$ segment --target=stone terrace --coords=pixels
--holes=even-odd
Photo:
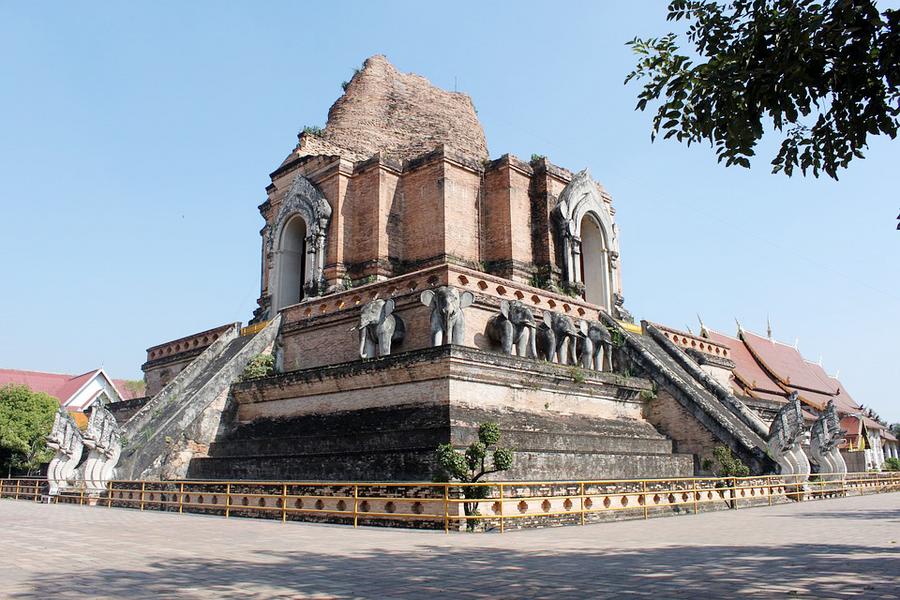
[[[15,598],[477,598],[619,598],[626,596],[681,598],[755,596],[759,597],[896,598],[900,579],[900,507],[897,493],[683,517],[560,529],[533,530],[500,536],[304,525],[72,506],[0,500],[6,558],[0,562],[1,596]]]

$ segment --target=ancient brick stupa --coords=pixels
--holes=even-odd
[[[767,438],[770,420],[800,426],[782,418],[793,397],[784,396],[774,408],[730,385],[734,366],[729,345],[644,322],[636,327],[624,307],[617,228],[610,195],[584,170],[574,173],[542,158],[525,162],[507,154],[490,161],[484,134],[469,96],[436,88],[421,76],[399,73],[382,55],[367,59],[331,108],[325,128],[304,130],[293,150],[272,174],[263,205],[261,292],[251,325],[230,324],[151,347],[143,367],[150,396],[139,410],[135,403],[116,411],[127,437],[119,472],[126,477],[183,477],[221,479],[427,480],[435,476],[434,449],[441,443],[468,444],[480,423],[497,420],[516,459],[506,478],[540,480],[689,476],[701,470],[716,445],[725,445],[757,473],[774,469]],[[247,363],[266,350],[273,353],[277,372],[270,376],[240,382]]]

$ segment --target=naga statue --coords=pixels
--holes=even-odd
[[[120,435],[121,431],[113,415],[108,409],[98,403],[92,406],[87,430],[83,437],[84,444],[89,450],[84,470],[84,479],[87,492],[92,495],[98,495],[105,491],[107,483],[112,479],[121,453]]]
[[[56,452],[48,467],[47,475],[50,495],[57,495],[76,484],[76,469],[82,457],[84,442],[82,434],[74,420],[65,408],[61,407],[57,411],[52,429],[47,438],[47,446]]]
[[[772,457],[780,466],[782,475],[793,476],[787,480],[793,483],[802,484],[806,482],[811,470],[809,461],[801,446],[804,437],[803,418],[799,398],[797,392],[792,392],[789,397],[787,403],[779,410],[770,427],[767,443],[769,452]]]
[[[838,448],[839,444],[844,440],[844,432],[840,426],[840,421],[834,403],[830,399],[825,410],[813,425],[811,429],[810,452],[812,458],[819,465],[819,473],[823,475],[834,474],[844,475],[847,471],[847,466]]]

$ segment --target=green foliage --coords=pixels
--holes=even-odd
[[[713,449],[713,454],[716,461],[721,466],[717,474],[719,477],[744,477],[750,474],[749,467],[733,455],[730,449],[724,446],[718,446]]]
[[[708,458],[704,458],[701,462],[701,470],[702,470],[707,472],[712,470],[713,466],[713,462],[712,460]]]
[[[611,328],[609,330],[611,338],[611,343],[612,347],[617,348],[623,348],[625,340],[624,335],[620,330]]]
[[[627,43],[638,57],[637,65],[624,81],[644,80],[635,109],[644,111],[650,102],[661,102],[652,123],[652,138],[661,133],[686,144],[708,142],[724,164],[748,167],[756,146],[768,128],[782,137],[780,150],[772,162],[773,171],[792,175],[796,167],[817,177],[822,170],[832,178],[854,158],[861,158],[869,135],[897,136],[900,112],[900,11],[889,9],[880,14],[872,0],[734,0],[724,3],[712,0],[671,0],[668,6],[668,20],[688,22],[686,37],[693,49],[692,56],[680,54],[676,33],[649,39],[635,38]]]
[[[641,390],[639,396],[641,400],[648,401],[656,399],[657,395],[656,391],[651,389],[652,390]]]
[[[324,128],[317,126],[305,126],[301,131],[300,135],[305,134],[320,137],[324,132]]]
[[[530,162],[537,162],[542,160],[546,158],[546,156],[545,155],[533,153],[531,156]]]
[[[884,469],[888,471],[900,471],[900,458],[889,457],[885,459],[884,465]]]
[[[271,376],[275,373],[275,357],[270,353],[261,353],[250,359],[241,376],[241,380],[244,381]]]
[[[570,376],[573,382],[579,385],[583,384],[586,380],[586,376],[584,370],[576,365],[569,368]]]
[[[509,449],[499,447],[501,433],[498,423],[486,422],[479,425],[478,438],[462,452],[457,450],[449,443],[438,445],[435,454],[438,464],[443,474],[436,479],[445,480],[454,480],[464,483],[476,483],[485,475],[511,469],[513,462],[513,452]],[[462,488],[464,498],[468,500],[478,500],[486,498],[489,490],[487,486],[464,486]],[[464,511],[467,516],[477,515],[478,502],[464,502]],[[467,520],[467,527],[471,530],[475,528],[476,520]],[[489,455],[491,460],[488,465]]]
[[[43,463],[49,462],[52,457],[52,451],[46,447],[46,437],[50,432],[59,403],[56,399],[44,393],[32,392],[27,386],[17,385],[0,386],[0,462],[2,472],[18,471],[30,475],[37,473]]]
[[[125,389],[134,394],[143,396],[146,392],[146,388],[144,380],[124,380],[123,382]]]

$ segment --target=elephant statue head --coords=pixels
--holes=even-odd
[[[465,322],[463,310],[474,302],[474,294],[469,291],[462,291],[450,286],[443,286],[430,290],[422,291],[420,298],[422,303],[432,309],[430,322],[431,326],[432,346],[439,346],[445,343],[460,345],[464,343],[465,333]]]
[[[543,317],[543,323],[538,327],[537,342],[539,357],[552,362],[557,362],[561,364],[576,364],[576,340],[584,335],[575,326],[571,318],[563,314],[551,311],[545,311]]]
[[[503,300],[500,304],[500,314],[493,316],[488,322],[486,328],[486,335],[491,341],[500,344],[502,350],[506,355],[511,355],[515,347],[517,356],[533,358],[537,356],[535,344],[536,340],[535,332],[536,324],[532,311],[528,307],[518,300],[509,301]]]
[[[358,327],[360,344],[359,348],[360,358],[370,358],[389,355],[393,343],[401,343],[405,334],[405,324],[399,316],[393,314],[395,303],[394,299],[375,299],[364,305],[360,313],[360,319]]]
[[[597,321],[581,321],[579,327],[582,337],[582,349],[580,355],[582,366],[587,369],[603,370],[605,356],[612,356],[609,353],[612,343],[612,338],[607,328],[601,323]]]

